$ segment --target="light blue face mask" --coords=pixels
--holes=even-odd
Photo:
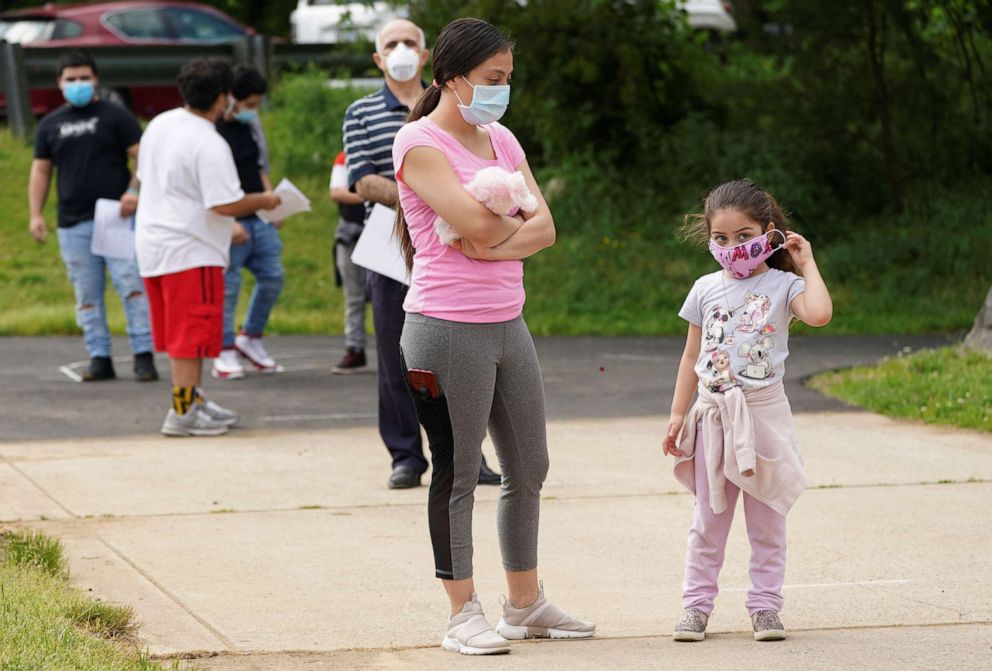
[[[468,123],[474,125],[481,125],[498,121],[504,114],[508,106],[510,95],[510,85],[474,85],[464,77],[461,78],[473,88],[473,97],[470,105],[465,106],[456,90],[455,95],[459,102],[458,108],[464,120]]]
[[[249,109],[243,109],[236,113],[233,118],[241,123],[248,124],[254,122],[258,118],[258,114],[257,110]]]
[[[89,104],[93,100],[95,89],[92,81],[74,81],[66,84],[63,89],[63,95],[66,101],[71,105],[75,107],[83,107]]]

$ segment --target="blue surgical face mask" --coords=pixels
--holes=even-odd
[[[93,81],[77,81],[66,83],[62,90],[65,100],[71,105],[75,107],[83,107],[89,104],[93,99],[95,91]]]
[[[253,122],[258,119],[258,114],[257,110],[251,109],[243,109],[236,113],[233,118],[241,123],[248,124]]]
[[[462,76],[463,80],[473,88],[473,97],[470,105],[465,106],[456,90],[455,95],[459,102],[458,108],[464,120],[468,123],[474,125],[481,125],[498,121],[504,114],[508,106],[510,95],[510,85],[474,85]]]

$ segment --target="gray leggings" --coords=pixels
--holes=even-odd
[[[415,396],[418,416],[428,435],[432,457],[432,475],[429,502],[429,522],[438,578],[463,579],[472,577],[472,514],[481,458],[481,446],[488,426],[502,470],[502,486],[497,509],[497,525],[504,568],[510,572],[536,569],[540,494],[548,469],[543,382],[533,341],[522,317],[504,323],[478,324],[447,321],[408,313],[400,342],[406,367],[434,371],[443,396],[436,401]]]

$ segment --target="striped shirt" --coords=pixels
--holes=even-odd
[[[355,186],[359,180],[368,175],[379,175],[395,181],[392,153],[393,142],[396,134],[405,122],[409,109],[397,99],[386,85],[380,91],[370,94],[352,103],[346,111],[343,127],[344,150],[347,158],[348,184],[350,190],[355,191]],[[366,207],[366,218],[371,208]]]

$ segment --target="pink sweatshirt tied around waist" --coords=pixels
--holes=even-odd
[[[696,492],[693,459],[695,452],[697,424],[701,423],[711,507],[715,515],[722,513],[727,507],[725,488],[727,480],[783,515],[787,514],[806,486],[807,482],[802,459],[798,449],[791,409],[783,385],[779,384],[745,392],[738,386],[723,393],[713,393],[700,385],[697,400],[686,419],[678,447],[685,454],[675,460],[674,475],[691,492]],[[755,470],[752,476],[742,475],[746,470]]]

